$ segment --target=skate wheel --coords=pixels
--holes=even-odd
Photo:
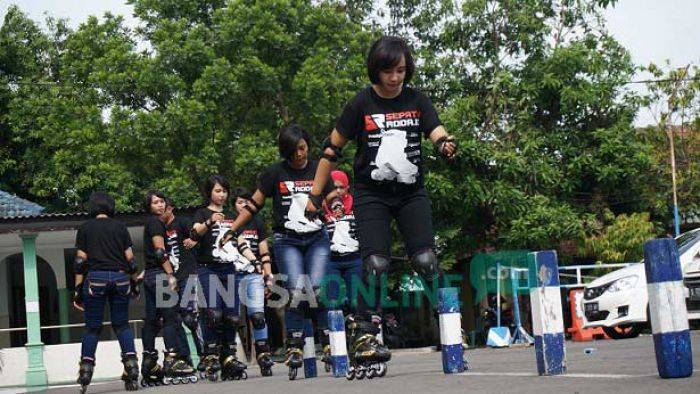
[[[356,377],[359,381],[360,380],[364,379],[366,375],[366,370],[363,368],[361,368],[356,371]]]
[[[346,373],[346,379],[350,381],[355,379],[355,369],[351,367],[350,367]]]
[[[247,372],[244,371],[241,376],[243,380],[247,380],[248,377]]]
[[[327,373],[331,371],[331,365],[329,361],[327,364],[326,362],[324,368]]]
[[[379,364],[379,367],[377,375],[379,377],[383,377],[386,375],[388,368],[387,363],[384,362]]]
[[[372,379],[378,375],[378,371],[372,366],[370,367],[369,367],[367,371],[366,376],[368,379]]]
[[[154,385],[157,386],[162,386],[160,385],[168,386],[172,383],[170,379],[168,377],[167,379],[163,379],[163,380],[161,383],[160,381],[154,382]]]
[[[196,375],[193,375],[189,377],[189,382],[192,383],[197,383],[198,381],[198,379]]]
[[[214,382],[218,381],[218,375],[214,373],[207,376],[207,379],[212,382]]]
[[[142,378],[140,381],[141,388],[142,387],[146,387],[147,385],[145,379]]]
[[[289,376],[289,380],[295,380],[297,376],[297,368],[291,368],[290,366],[288,376]]]

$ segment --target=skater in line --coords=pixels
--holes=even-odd
[[[403,237],[412,268],[431,284],[440,274],[439,263],[435,253],[434,236],[430,201],[423,184],[423,170],[421,138],[428,138],[434,143],[439,153],[450,159],[457,152],[454,140],[444,129],[431,102],[424,94],[408,85],[414,72],[414,63],[408,44],[401,38],[385,36],[373,43],[367,57],[367,71],[371,83],[348,102],[326,142],[306,209],[307,217],[314,217],[322,206],[323,191],[334,164],[342,155],[342,148],[351,140],[355,141],[357,148],[354,164],[355,189],[354,207],[365,277],[370,286],[378,287],[378,277],[387,274],[390,265],[391,221],[395,220]],[[352,329],[353,335],[349,353],[354,364],[364,369],[371,367],[368,373],[377,373],[391,357],[390,351],[375,338],[379,328],[371,321],[379,306],[376,296],[374,300],[360,300],[359,311]]]
[[[329,204],[324,204],[326,224],[331,244],[331,257],[329,266],[326,286],[327,290],[327,297],[334,309],[343,309],[346,315],[355,313],[355,308],[350,301],[353,294],[357,294],[356,286],[362,282],[362,262],[359,251],[359,242],[357,238],[356,223],[352,206],[353,200],[349,190],[349,183],[347,175],[341,171],[336,170],[331,172],[331,176],[337,195]],[[323,360],[326,365],[326,369],[330,371],[330,346],[325,346],[323,350]]]
[[[261,266],[250,272],[240,271],[236,273],[236,284],[237,294],[245,294],[247,314],[252,323],[255,343],[256,358],[263,376],[271,376],[274,363],[272,360],[268,340],[268,329],[264,314],[265,302],[265,288],[272,285],[272,274],[267,232],[261,218],[257,216],[242,228],[237,240],[239,252],[246,254],[246,249],[252,253],[252,257],[261,262]],[[252,204],[252,194],[247,188],[239,187],[236,191],[235,207],[237,215],[241,214],[247,205]]]
[[[231,229],[235,215],[226,207],[230,196],[230,185],[227,179],[220,175],[213,175],[206,180],[203,191],[206,206],[197,210],[193,218],[194,223],[189,238],[199,243],[196,255],[198,270],[199,290],[206,305],[200,306],[200,323],[203,335],[203,364],[204,374],[210,380],[217,380],[219,370],[222,380],[234,380],[246,378],[246,365],[236,358],[236,337],[240,323],[239,312],[239,299],[235,293],[235,260],[231,260],[222,248],[221,238]]]
[[[193,368],[187,364],[189,349],[181,345],[178,334],[181,326],[181,322],[177,304],[158,305],[156,297],[158,286],[176,291],[177,281],[171,261],[173,255],[166,250],[167,231],[164,217],[166,206],[165,197],[162,193],[155,191],[150,191],[145,195],[144,210],[150,214],[144,228],[144,246],[145,268],[143,275],[145,294],[145,317],[142,332],[143,353],[141,370],[142,374],[142,385],[147,386],[159,385],[177,380],[184,383],[197,380]],[[155,347],[155,338],[162,327],[163,333],[163,338],[165,346],[163,367],[158,365],[158,353]]]
[[[320,220],[308,220],[304,214],[309,192],[314,184],[314,175],[318,165],[317,161],[308,159],[310,140],[308,133],[298,125],[294,124],[282,128],[278,137],[278,149],[283,160],[270,166],[260,175],[257,188],[250,201],[241,212],[232,227],[233,232],[243,228],[264,205],[266,197],[273,197],[274,237],[274,255],[281,274],[286,275],[286,284],[290,297],[288,309],[285,315],[285,324],[287,332],[286,347],[286,364],[289,368],[289,379],[296,379],[297,369],[303,365],[304,323],[305,315],[313,313],[317,319],[317,329],[323,342],[328,342],[326,309],[318,303],[318,294],[327,271],[330,254],[330,246],[327,232]],[[329,183],[322,191],[327,194],[333,190]],[[312,297],[317,305],[311,305],[307,300]]]
[[[128,306],[132,294],[137,294],[138,289],[134,284],[137,278],[136,264],[133,253],[131,237],[125,225],[113,219],[115,211],[115,203],[113,198],[105,193],[95,192],[89,198],[89,211],[91,218],[79,227],[76,236],[76,245],[77,251],[74,263],[75,279],[75,290],[73,298],[73,305],[84,313],[86,327],[82,341],[78,382],[81,386],[81,393],[85,392],[90,383],[95,365],[95,354],[103,323],[103,314],[105,306],[109,303],[112,328],[119,342],[124,370],[122,376],[127,391],[137,391],[139,370],[132,330],[129,326]]]
[[[165,200],[166,208],[162,219],[166,226],[166,250],[177,280],[178,294],[178,303],[175,307],[183,324],[190,330],[198,357],[203,359],[201,332],[199,326],[196,293],[197,286],[196,267],[196,261],[191,250],[198,244],[188,237],[192,225],[191,221],[179,216],[174,216],[174,208],[172,200],[166,196]],[[193,368],[186,333],[181,323],[178,327],[179,347],[182,352],[183,359]]]

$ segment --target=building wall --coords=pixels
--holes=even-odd
[[[61,296],[65,302],[62,304],[70,303],[70,296],[66,288],[65,249],[74,249],[76,230],[64,230],[60,231],[50,231],[40,232],[36,240],[36,249],[37,257],[42,259],[48,263],[56,276],[57,291],[66,293]],[[24,300],[8,300],[8,295],[7,258],[16,254],[22,254],[22,241],[18,234],[0,234],[0,329],[9,328],[10,320],[10,311],[9,302],[24,302]],[[143,227],[130,227],[129,231],[134,245],[134,251],[140,264],[143,264]],[[139,319],[143,317],[143,299],[136,303],[132,303],[130,310],[130,319]],[[82,316],[69,305],[61,305],[60,308],[68,308],[69,323],[82,323]],[[6,333],[0,333],[0,348],[10,347],[10,335]],[[71,329],[70,342],[78,339],[81,331],[80,329]],[[51,312],[56,314],[55,321],[59,321],[59,309]]]

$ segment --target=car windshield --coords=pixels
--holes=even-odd
[[[700,240],[700,229],[696,230],[690,231],[680,235],[676,240],[677,247],[679,251],[679,254],[682,254],[693,245]]]

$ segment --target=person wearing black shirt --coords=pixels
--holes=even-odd
[[[77,251],[74,265],[76,286],[73,298],[73,305],[84,313],[86,330],[83,335],[78,383],[86,390],[91,380],[95,364],[95,354],[103,322],[103,314],[106,303],[110,305],[111,325],[120,345],[124,371],[122,376],[127,390],[132,391],[138,389],[138,366],[133,333],[128,323],[128,305],[132,292],[136,293],[139,289],[133,285],[137,278],[131,238],[125,225],[113,219],[115,206],[114,199],[105,193],[95,192],[90,196],[89,203],[90,218],[79,227],[76,236],[76,245]]]
[[[220,370],[222,380],[241,378],[247,375],[244,370],[246,366],[236,358],[236,337],[239,324],[239,302],[235,289],[235,265],[240,255],[236,250],[230,251],[222,241],[223,237],[232,227],[234,215],[229,209],[225,208],[230,196],[230,184],[222,175],[213,175],[208,178],[204,186],[203,193],[207,205],[195,212],[193,219],[194,224],[190,232],[190,238],[199,243],[196,249],[197,271],[200,291],[205,305],[201,306],[200,320],[204,344],[203,352],[204,356],[203,366],[210,380],[218,379],[217,374]]]
[[[327,322],[326,309],[317,302],[317,293],[326,274],[330,253],[328,234],[320,220],[316,219],[308,220],[304,214],[309,192],[314,185],[314,176],[318,165],[317,161],[307,159],[310,140],[307,132],[298,125],[293,124],[281,129],[278,139],[278,147],[283,160],[268,167],[259,177],[257,189],[251,199],[238,216],[232,227],[232,231],[238,231],[262,208],[267,197],[272,197],[273,202],[274,236],[274,255],[281,274],[285,275],[287,289],[290,293],[289,307],[285,315],[285,324],[287,332],[287,364],[290,368],[290,379],[294,379],[303,359],[302,349],[304,344],[303,325],[305,312],[315,312],[317,319],[317,330],[326,332]],[[327,193],[332,192],[332,187],[328,185],[322,190]],[[328,336],[322,333],[321,338],[327,341]]]
[[[355,181],[354,211],[357,222],[358,233],[366,280],[373,286],[377,286],[377,277],[388,272],[390,261],[391,233],[390,224],[394,218],[405,241],[406,250],[413,269],[430,281],[438,278],[440,272],[435,252],[431,205],[423,183],[424,178],[421,147],[421,138],[430,138],[441,154],[450,159],[457,153],[455,139],[445,131],[430,100],[419,91],[406,85],[414,73],[414,64],[409,47],[402,38],[385,36],[375,42],[368,53],[367,68],[371,85],[361,90],[345,107],[326,143],[306,209],[307,216],[313,216],[321,207],[321,196],[334,162],[341,156],[344,145],[351,140],[355,141],[357,149],[353,164]],[[379,304],[378,300],[361,300],[354,338],[349,347],[359,364],[384,363],[390,359],[392,353],[373,337],[378,331],[370,319]]]
[[[244,299],[248,318],[252,323],[256,357],[263,376],[271,376],[273,363],[268,342],[268,329],[265,317],[265,287],[272,284],[272,274],[267,232],[261,217],[256,217],[243,227],[237,240],[240,249],[244,254],[246,249],[252,253],[252,258],[262,262],[260,269],[237,270],[235,279],[237,294],[246,294]],[[235,207],[238,216],[252,200],[252,193],[246,188],[239,186],[236,190],[236,196]]]
[[[335,305],[350,311],[354,309],[349,301],[353,295],[357,294],[356,287],[362,279],[362,262],[359,251],[359,242],[357,237],[356,222],[353,211],[346,211],[341,198],[335,198],[330,205],[331,214],[326,216],[326,224],[331,242],[331,258],[328,273],[328,299]],[[345,285],[345,293],[341,294],[340,283]]]
[[[166,227],[166,235],[165,242],[168,258],[173,269],[173,274],[177,280],[178,294],[178,303],[176,309],[182,322],[191,332],[196,351],[201,361],[202,355],[202,342],[199,328],[196,298],[196,262],[191,250],[197,244],[188,237],[192,225],[191,221],[174,215],[174,208],[172,200],[166,196],[165,201],[165,211],[161,218]],[[179,341],[179,347],[182,353],[182,357],[192,366],[188,342],[184,329],[181,324],[177,326]]]
[[[181,325],[176,303],[174,306],[165,296],[164,305],[158,305],[156,297],[158,285],[161,289],[170,288],[172,297],[177,285],[177,281],[166,248],[166,226],[162,218],[165,211],[165,197],[162,193],[155,191],[149,191],[145,196],[143,208],[149,215],[144,228],[143,239],[145,262],[144,280],[145,298],[145,311],[144,326],[142,330],[143,355],[142,362],[142,374],[145,384],[152,385],[162,383],[164,378],[171,378],[195,374],[193,370],[185,361],[189,351],[180,342],[178,335],[178,329]],[[162,319],[163,338],[166,349],[162,370],[157,364],[158,354],[155,348],[155,338],[161,327]]]

